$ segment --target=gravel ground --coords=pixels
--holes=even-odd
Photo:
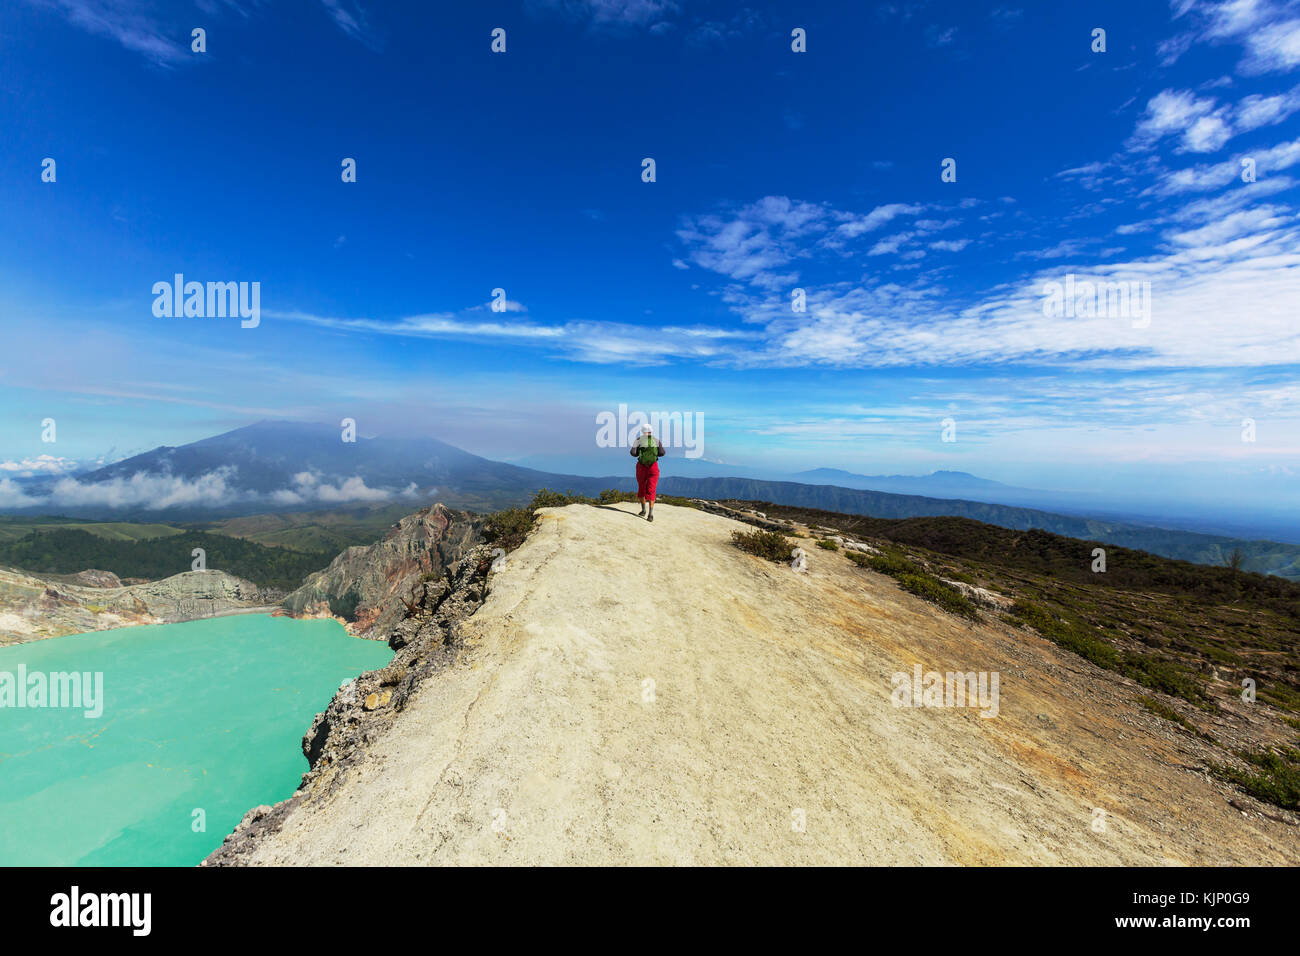
[[[1137,686],[991,617],[976,625],[959,620],[806,539],[807,573],[744,554],[729,542],[744,525],[717,515],[660,504],[653,525],[637,518],[635,504],[542,510],[536,530],[493,576],[487,602],[459,627],[465,648],[446,670],[429,678],[328,794],[298,796],[272,826],[250,835],[240,859],[256,864],[1244,864],[1300,864],[1299,832],[1268,809],[1199,771],[1203,744],[1139,708]],[[998,672],[998,716],[985,720],[972,708],[895,707],[890,676],[925,671]]]

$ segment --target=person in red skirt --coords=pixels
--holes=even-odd
[[[644,424],[641,429],[641,435],[630,450],[630,455],[637,458],[636,471],[638,489],[637,496],[642,506],[638,516],[644,516],[649,521],[653,521],[653,510],[659,473],[658,460],[666,454],[663,444],[654,436],[650,424]]]

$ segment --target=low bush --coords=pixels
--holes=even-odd
[[[902,573],[896,578],[903,589],[937,605],[953,614],[976,621],[979,617],[977,607],[960,592],[927,574]]]
[[[1202,709],[1215,709],[1206,696],[1201,682],[1186,669],[1166,659],[1137,652],[1122,652],[1086,625],[1022,599],[1015,602],[1009,613],[1018,622],[1032,627],[1046,638],[1101,667],[1125,675],[1143,686],[1183,699]]]
[[[1150,712],[1183,728],[1202,738],[1213,742],[1213,737],[1202,731],[1172,708],[1161,702],[1148,696],[1141,696],[1139,701],[1143,708]]]
[[[776,562],[785,562],[790,560],[793,546],[784,536],[776,532],[760,530],[749,532],[733,531],[732,540],[735,546],[751,554]]]
[[[1276,750],[1265,749],[1253,752],[1239,751],[1238,755],[1256,770],[1244,770],[1220,764],[1211,764],[1209,768],[1215,775],[1236,784],[1259,800],[1290,810],[1300,809],[1300,751],[1290,748],[1283,747]]]

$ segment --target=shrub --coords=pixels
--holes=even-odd
[[[1185,670],[1173,662],[1151,656],[1136,654],[1123,654],[1121,665],[1122,672],[1144,686],[1175,696],[1204,707],[1204,697],[1199,682]]]
[[[567,492],[563,493],[543,488],[537,491],[529,506],[530,512],[534,512],[538,509],[548,507],[559,507],[578,503],[595,505],[601,503],[596,499]]]
[[[742,550],[762,558],[776,562],[784,562],[790,560],[793,548],[790,542],[782,535],[776,532],[760,530],[756,530],[748,533],[737,531],[732,534],[733,544]]]
[[[921,575],[925,574],[924,570],[898,552],[888,552],[882,555],[866,555],[865,566],[878,572],[897,578],[902,574]]]
[[[534,515],[531,508],[511,508],[489,514],[483,533],[485,542],[497,545],[508,552],[520,546],[532,527]]]
[[[894,578],[902,588],[958,616],[972,620],[978,620],[979,614],[975,605],[957,590],[925,571],[898,551],[891,551],[881,555],[870,555],[852,551],[844,551],[845,555],[858,566],[870,569]]]
[[[819,548],[831,551],[839,551],[839,546],[834,541],[826,540],[818,540],[816,543]]]
[[[979,616],[975,605],[959,592],[928,574],[902,573],[897,578],[900,586],[905,590],[938,605],[949,612],[968,619],[977,620]]]
[[[1238,756],[1258,770],[1243,770],[1220,764],[1212,764],[1208,767],[1212,773],[1239,786],[1258,799],[1289,810],[1300,810],[1300,751],[1284,747],[1275,750],[1262,750],[1254,752],[1239,752]]]
[[[1052,614],[1037,604],[1023,600],[1016,600],[1009,613],[1021,622],[1032,627],[1049,640],[1106,669],[1119,671],[1120,656],[1117,650],[1107,642],[1092,635],[1087,629]]]
[[[1157,700],[1148,696],[1141,696],[1139,701],[1144,709],[1166,720],[1172,722],[1206,740],[1213,741],[1213,737],[1202,731],[1172,708]]]
[[[1171,661],[1134,652],[1122,653],[1108,641],[1098,636],[1088,627],[1068,618],[1057,615],[1032,602],[1017,599],[1009,614],[1020,622],[1031,626],[1046,638],[1099,666],[1127,676],[1143,686],[1181,698],[1202,709],[1213,710],[1205,695],[1200,682],[1188,671]]]

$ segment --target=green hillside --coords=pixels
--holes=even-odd
[[[150,523],[93,521],[52,516],[28,517],[0,516],[0,543],[17,540],[34,531],[45,531],[61,528],[80,530],[108,540],[129,541],[163,537],[182,533],[182,529],[168,524]]]
[[[285,590],[296,588],[307,574],[325,567],[336,556],[334,551],[294,551],[222,535],[193,531],[175,532],[166,536],[134,540],[103,537],[78,528],[58,527],[30,532],[19,539],[0,542],[0,564],[39,574],[70,574],[90,568],[110,571],[122,578],[159,579],[192,570],[193,548],[205,549],[207,569],[225,571],[261,586]]]
[[[1011,598],[1008,622],[1033,627],[1044,636],[1103,667],[1125,674],[1145,686],[1181,699],[1202,710],[1215,711],[1226,694],[1238,695],[1242,677],[1256,680],[1259,699],[1293,714],[1300,713],[1300,584],[1279,577],[1169,559],[1141,551],[1058,535],[1038,529],[1014,530],[954,516],[884,519],[753,501],[727,501],[729,506],[756,509],[770,516],[839,529],[927,567],[935,575],[980,586]],[[1106,571],[1093,572],[1093,548],[1105,548]]]

